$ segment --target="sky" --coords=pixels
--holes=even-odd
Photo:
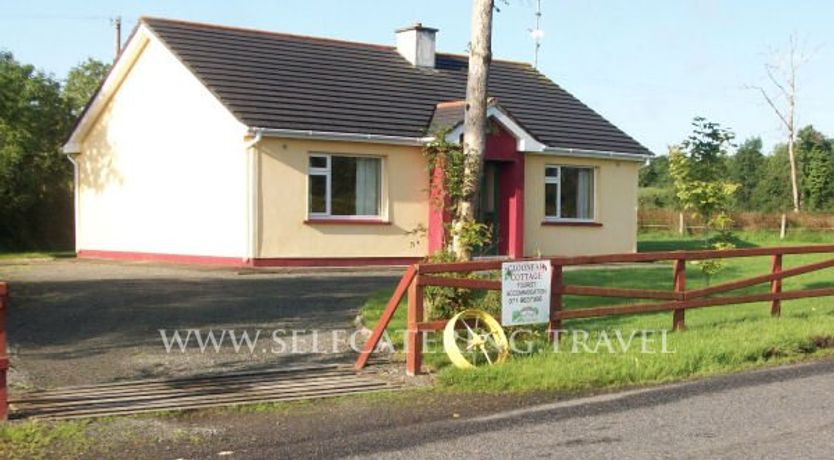
[[[793,33],[811,59],[798,72],[798,125],[812,124],[830,137],[834,135],[834,0],[542,0],[542,42],[538,67],[546,75],[657,154],[662,154],[689,134],[692,117],[702,116],[732,129],[740,140],[760,135],[768,150],[786,136],[775,114],[751,86],[767,86],[765,63],[779,61]],[[394,44],[394,29],[419,21],[438,30],[438,51],[464,53],[468,42],[471,0],[224,0],[157,0],[135,1],[103,0],[0,0],[0,49],[11,51],[16,58],[62,78],[70,68],[89,56],[106,61],[113,58],[114,34],[109,18],[122,16],[125,39],[140,16],[155,16],[383,44]],[[496,58],[532,62],[534,45],[529,33],[534,23],[535,0],[497,0],[500,10],[494,17],[493,53]]]

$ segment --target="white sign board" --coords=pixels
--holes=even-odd
[[[549,321],[551,290],[551,277],[552,267],[549,261],[542,261],[532,260],[520,262],[508,262],[502,264],[502,325],[509,326],[530,324],[545,323]]]

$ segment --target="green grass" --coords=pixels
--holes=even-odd
[[[9,459],[37,459],[78,457],[90,448],[92,442],[87,431],[89,421],[74,421],[46,422],[35,420],[16,422],[7,422],[0,425],[0,458]]]
[[[689,310],[686,314],[686,332],[666,334],[668,353],[641,353],[639,336],[630,351],[622,352],[615,336],[617,331],[627,339],[634,331],[647,330],[657,331],[653,337],[659,342],[663,331],[671,328],[672,312],[567,321],[564,328],[585,330],[591,333],[587,343],[592,350],[599,344],[600,353],[586,353],[580,343],[577,353],[571,353],[572,341],[569,333],[563,338],[558,353],[545,340],[541,327],[531,335],[534,353],[516,354],[504,365],[461,371],[449,365],[441,346],[431,347],[425,357],[428,367],[436,369],[438,388],[458,391],[500,392],[557,391],[567,392],[673,381],[719,374],[834,354],[834,298],[818,298],[784,301],[780,318],[771,318],[768,303],[760,303]],[[660,263],[639,268],[594,269],[565,272],[566,283],[615,287],[671,289],[671,265]],[[740,247],[834,243],[834,234],[798,233],[783,242],[773,233],[740,233],[736,244]],[[725,269],[710,280],[710,285],[767,273],[771,260],[767,257],[728,260]],[[683,238],[674,234],[649,233],[640,235],[639,251],[698,249],[702,243],[696,238]],[[833,268],[786,279],[783,284],[784,291],[834,286]],[[565,308],[583,308],[612,304],[638,302],[629,299],[565,296]],[[363,312],[368,324],[373,325],[381,313],[390,292],[377,292],[366,302]],[[687,264],[687,288],[692,289],[707,286],[707,281],[696,265]],[[788,268],[825,259],[826,255],[785,256],[784,267]],[[405,326],[405,309],[403,304],[392,322],[392,329],[402,330]],[[767,284],[731,292],[727,295],[767,292]],[[603,338],[607,335],[613,343],[615,353],[609,353]],[[392,334],[396,344],[401,350],[401,334]]]
[[[72,251],[32,251],[30,252],[0,252],[0,260],[19,259],[55,258],[68,258],[75,257],[75,253]]]

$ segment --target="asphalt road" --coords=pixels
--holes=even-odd
[[[468,419],[449,420],[374,432],[356,436],[334,436],[326,442],[294,446],[294,453],[325,457],[351,455],[355,458],[534,458],[545,457],[568,458],[743,458],[834,459],[834,360],[805,364],[650,389],[591,397]]]

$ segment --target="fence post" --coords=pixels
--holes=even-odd
[[[680,211],[679,213],[678,220],[678,233],[683,236],[686,232],[686,228],[685,221],[684,212]]]
[[[562,320],[555,318],[556,314],[562,310],[562,297],[561,290],[563,286],[563,265],[552,265],[551,288],[550,315],[550,320],[548,326],[548,335],[551,342],[559,342],[559,331],[562,327]]]
[[[778,273],[782,271],[782,262],[783,256],[780,254],[775,254],[772,256],[771,273]],[[781,300],[777,299],[773,299],[771,302],[771,312],[772,316],[777,317],[781,315]],[[782,292],[782,279],[776,279],[771,281],[771,294],[777,294]]]
[[[418,329],[417,324],[423,321],[423,287],[419,282],[420,276],[416,275],[408,289],[407,331],[406,336],[406,369],[407,375],[412,376],[420,374],[422,370],[422,334]]]
[[[6,314],[8,303],[8,295],[9,293],[7,284],[0,282],[0,422],[8,419],[8,400],[7,377],[7,372],[9,365],[9,360],[7,354]]]
[[[674,263],[674,291],[677,293],[683,293],[686,289],[686,259],[677,259]],[[685,309],[675,309],[673,316],[673,331],[681,331],[685,329]]]
[[[786,236],[787,222],[787,215],[786,213],[782,213],[781,217],[780,228],[780,240],[784,240]]]

